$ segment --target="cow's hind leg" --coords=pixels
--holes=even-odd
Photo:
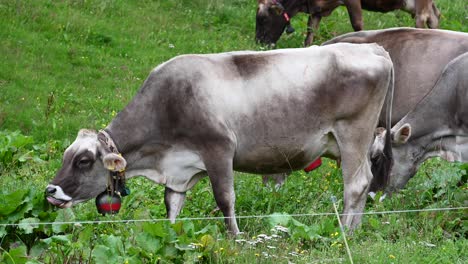
[[[365,135],[366,131],[361,131],[357,138],[350,135],[350,132],[347,128],[342,135],[337,137],[339,143],[343,176],[344,188],[344,204],[343,215],[341,219],[343,224],[351,229],[353,229],[360,224],[367,196],[367,194],[372,178],[372,174],[368,154],[369,144],[363,143],[371,140],[372,135]],[[368,138],[370,140],[362,140]],[[349,124],[347,127],[351,127]]]
[[[235,205],[234,178],[232,157],[225,152],[211,151],[208,154],[204,155],[204,161],[209,178],[213,189],[214,197],[219,208],[222,212],[225,218],[225,223],[228,230],[231,234],[235,235],[239,233],[239,231],[236,220],[234,207]]]
[[[350,167],[354,168],[345,173],[345,169],[343,166],[344,188],[344,207],[342,219],[341,218],[343,224],[351,229],[355,228],[360,224],[362,217],[369,187],[372,178],[372,174],[370,168],[370,163],[368,159],[365,158],[361,160],[356,159],[349,162],[354,163]]]
[[[173,191],[173,190],[167,187],[165,189],[165,195],[164,199],[167,213],[167,218],[172,222],[170,223],[174,223],[176,218],[179,214],[184,204],[185,200],[186,193],[184,192],[182,193]]]

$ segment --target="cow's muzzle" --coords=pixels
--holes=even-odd
[[[68,208],[72,206],[72,201],[65,201],[58,199],[55,198],[51,196],[47,196],[49,197],[46,197],[47,201],[51,204],[58,207],[63,209],[64,208]]]
[[[53,185],[49,184],[46,188],[45,193],[47,201],[51,204],[60,208],[67,208],[72,206],[72,198],[65,194],[60,186]]]

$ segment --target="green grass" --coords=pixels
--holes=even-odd
[[[0,153],[14,153],[12,162],[0,163],[0,201],[8,193],[28,189],[40,193],[59,168],[63,151],[81,128],[102,129],[131,99],[150,71],[159,64],[179,54],[196,53],[209,53],[237,50],[264,50],[254,42],[256,0],[231,0],[128,1],[118,0],[21,1],[5,0],[0,3],[0,130],[11,137],[15,130],[33,138],[32,142],[20,147],[0,140]],[[239,216],[265,215],[265,218],[248,218],[239,220],[240,227],[245,233],[239,237],[247,242],[237,242],[225,236],[223,222],[217,219],[188,221],[200,234],[178,234],[177,240],[203,245],[194,250],[178,251],[185,262],[256,263],[323,263],[347,262],[347,258],[334,216],[293,217],[307,227],[289,221],[291,235],[281,234],[277,240],[251,245],[262,234],[272,235],[270,215],[274,213],[305,214],[333,211],[330,196],[342,197],[342,179],[335,163],[326,161],[320,169],[312,173],[295,172],[280,190],[262,186],[260,176],[236,174],[236,211]],[[467,213],[462,211],[411,213],[364,216],[362,228],[350,236],[349,241],[355,263],[464,263],[468,262]],[[135,258],[147,263],[169,263],[170,243],[166,241],[165,253],[145,251],[139,241],[155,241],[156,237],[144,237],[139,234],[152,228],[138,224],[85,225],[41,230],[35,228],[33,233],[20,229],[6,229],[9,233],[0,240],[0,261],[10,261],[8,256],[21,251],[21,245],[36,246],[29,253],[30,261],[61,262],[67,259],[99,262],[100,253],[121,257],[118,262],[138,263]],[[365,211],[378,211],[465,206],[468,200],[466,183],[456,186],[466,172],[459,165],[433,160],[426,163],[404,191],[380,203],[369,202]],[[129,182],[133,194],[125,198],[125,205],[119,215],[111,217],[99,217],[92,201],[65,212],[51,210],[49,215],[34,207],[17,214],[20,218],[13,220],[0,215],[0,222],[16,222],[35,217],[46,220],[74,219],[78,220],[163,218],[165,214],[163,203],[163,188],[144,179],[134,179]],[[180,217],[219,217],[208,180],[204,178],[188,195],[186,204]],[[462,0],[438,0],[437,4],[442,13],[441,28],[468,32],[467,4]],[[329,17],[323,19],[313,44],[319,44],[331,37],[352,31],[346,11],[342,6]],[[414,20],[407,13],[395,12],[385,14],[365,12],[365,29],[377,29],[398,26],[413,26]],[[281,36],[276,48],[300,47],[304,40],[306,16],[300,15],[291,20],[297,33]],[[117,243],[124,243],[120,252],[111,252]],[[306,228],[314,237],[303,238]],[[39,250],[46,244],[47,250]]]

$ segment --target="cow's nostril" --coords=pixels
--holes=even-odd
[[[46,190],[46,194],[50,195],[55,193],[57,190],[55,187],[47,187]]]

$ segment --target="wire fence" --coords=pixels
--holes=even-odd
[[[35,222],[13,223],[0,223],[0,226],[18,226],[27,225],[31,226],[38,225],[53,225],[76,224],[93,224],[116,223],[130,223],[155,222],[170,221],[166,218],[149,218],[145,219],[127,219],[105,220],[82,220],[74,221],[52,222]],[[347,214],[338,214],[339,216],[350,215],[372,215],[395,214],[407,213],[430,212],[445,211],[468,210],[468,207],[447,207],[445,208],[436,208],[414,209],[403,210],[385,211],[375,211]],[[336,215],[336,212],[323,212],[319,213],[299,214],[285,214],[284,217],[313,217],[332,216]],[[178,218],[177,217],[176,222],[181,221],[211,220],[224,220],[225,217],[219,216],[221,217],[200,217]],[[236,216],[236,219],[268,218],[272,216],[271,214],[269,215],[256,215]],[[276,215],[280,217],[282,215]]]

